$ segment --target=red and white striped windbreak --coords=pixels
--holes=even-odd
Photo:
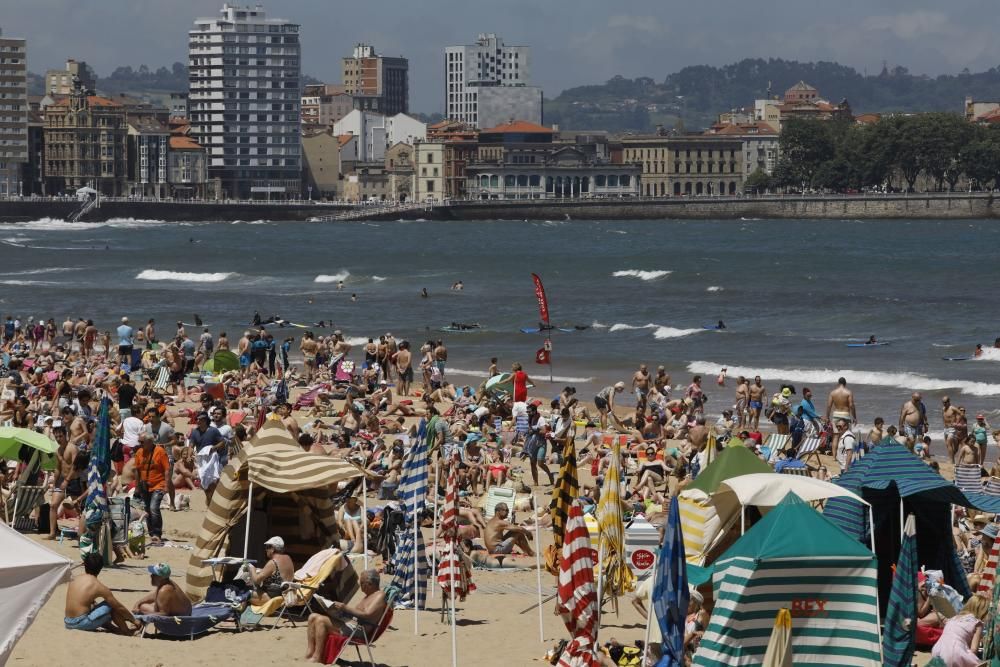
[[[458,462],[456,457],[450,462],[447,486],[440,531],[445,543],[446,552],[442,555],[438,565],[438,582],[444,595],[449,595],[452,591],[452,582],[454,582],[455,592],[462,601],[475,587],[471,580],[471,568],[463,566],[460,546],[458,542],[458,500],[457,477]]]
[[[595,667],[601,664],[595,654],[598,611],[596,587],[594,581],[594,553],[579,501],[574,501],[569,510],[560,562],[557,609],[573,638],[562,653],[558,667]]]
[[[998,560],[1000,560],[1000,540],[996,540],[991,548],[986,565],[983,570],[979,587],[977,592],[984,592],[990,595],[995,584],[995,577],[998,570]]]

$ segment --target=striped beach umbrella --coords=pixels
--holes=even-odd
[[[595,653],[597,646],[598,613],[597,596],[593,574],[594,560],[589,537],[579,502],[569,504],[565,529],[565,534],[559,568],[556,610],[561,616],[572,637],[559,659],[558,667],[597,667],[600,663]]]
[[[440,528],[440,533],[446,544],[446,552],[438,564],[437,569],[438,583],[445,595],[452,593],[452,587],[454,582],[454,593],[463,600],[473,588],[467,569],[462,566],[462,560],[458,550],[458,498],[457,479],[458,461],[456,452],[451,461],[446,490],[446,496]]]
[[[903,539],[897,562],[884,623],[883,646],[883,667],[906,667],[910,666],[915,647],[915,636],[917,621],[917,601],[916,597],[918,564],[915,518],[911,513],[906,520]]]
[[[561,466],[557,483],[553,490],[551,509],[554,546],[557,551],[563,547],[565,528],[570,507],[579,495],[579,485],[577,473],[577,465],[574,442],[571,438],[567,438],[563,453],[563,462]]]
[[[652,595],[653,607],[662,635],[662,655],[656,667],[682,667],[684,663],[684,638],[687,610],[690,597],[687,580],[685,551],[681,523],[678,497],[672,496],[659,557],[654,575]]]
[[[616,598],[632,590],[635,577],[625,561],[623,510],[620,491],[621,487],[621,466],[620,443],[617,438],[612,446],[611,460],[605,475],[602,489],[597,508],[597,516],[600,534],[600,547],[603,552],[603,585],[600,594]]]
[[[430,566],[427,560],[421,531],[404,530],[402,542],[398,546],[393,558],[394,570],[394,575],[391,586],[400,591],[400,595],[397,600],[397,605],[405,607],[424,608],[426,605],[428,580],[430,576]]]
[[[106,489],[106,483],[111,469],[110,452],[110,399],[106,397],[102,399],[98,414],[94,440],[90,452],[90,459],[87,471],[88,492],[84,502],[83,513],[87,532],[81,536],[80,545],[81,556],[91,553],[101,553],[107,561],[110,555],[110,527],[106,521],[109,515],[109,506]]]
[[[411,448],[404,463],[397,494],[404,506],[408,521],[412,519],[414,513],[423,510],[426,501],[428,481],[428,447],[425,440],[419,439]]]

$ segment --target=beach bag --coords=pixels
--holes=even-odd
[[[109,456],[111,461],[116,462],[120,462],[124,461],[124,449],[120,440],[116,439],[111,446]]]

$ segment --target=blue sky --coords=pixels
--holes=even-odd
[[[284,0],[264,2],[267,13],[302,23],[304,71],[329,82],[339,82],[339,61],[359,41],[373,43],[381,53],[411,58],[411,109],[435,112],[443,107],[443,46],[473,42],[478,32],[497,32],[509,43],[533,46],[533,77],[550,97],[567,87],[603,81],[615,75],[665,77],[668,73],[692,64],[722,65],[747,57],[777,57],[802,60],[832,60],[877,73],[883,61],[928,74],[955,73],[967,67],[974,71],[1000,65],[1000,40],[993,38],[997,25],[996,0],[952,0],[948,4],[926,0],[766,0],[752,4],[721,0],[678,1],[673,0],[404,0]],[[186,34],[195,16],[215,16],[222,3],[199,0],[0,0],[0,27],[4,34],[29,39],[29,69],[41,72],[71,56],[91,63],[101,75],[120,65],[166,65],[186,58]]]

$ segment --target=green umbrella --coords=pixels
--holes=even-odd
[[[214,356],[203,365],[203,370],[215,373],[222,373],[228,371],[237,370],[240,368],[239,359],[234,353],[228,350],[220,350],[214,354]]]
[[[0,459],[17,459],[21,446],[26,445],[45,454],[54,454],[57,450],[57,444],[45,435],[26,428],[0,427]]]
[[[513,393],[513,375],[510,373],[502,373],[488,379],[485,384],[485,392],[492,393],[502,391],[508,393]]]

